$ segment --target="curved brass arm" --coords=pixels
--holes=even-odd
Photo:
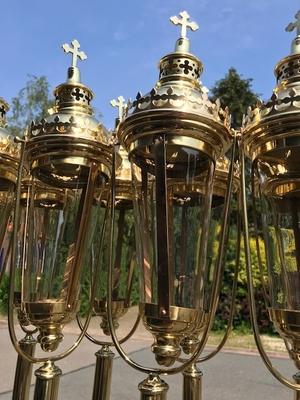
[[[114,151],[113,164],[113,168],[111,185],[111,209],[110,232],[110,243],[109,266],[109,270],[107,286],[108,300],[107,307],[109,327],[114,344],[118,352],[125,362],[137,370],[149,374],[175,374],[183,371],[187,366],[192,364],[198,359],[204,348],[210,331],[212,326],[217,306],[217,299],[220,286],[222,263],[227,232],[227,226],[231,193],[232,189],[234,156],[231,159],[229,178],[227,184],[227,189],[226,193],[224,211],[222,221],[220,244],[212,288],[212,294],[210,300],[210,308],[212,311],[209,316],[208,320],[201,339],[191,356],[185,363],[177,367],[168,369],[156,368],[148,368],[141,365],[134,361],[128,356],[120,345],[114,327],[112,313],[112,269],[112,263],[113,255],[112,247],[114,232],[114,213],[115,191],[115,153]],[[232,154],[234,154],[236,142],[236,138],[234,138],[234,142],[232,148]]]
[[[16,260],[17,242],[17,229],[20,211],[20,202],[19,202],[21,191],[21,180],[24,166],[25,154],[25,141],[21,140],[21,153],[20,162],[18,170],[18,174],[16,192],[16,198],[14,214],[12,247],[11,262],[9,270],[9,295],[8,318],[8,324],[11,341],[17,353],[31,363],[43,363],[49,361],[57,361],[67,356],[76,349],[83,338],[88,327],[91,317],[92,308],[90,307],[88,315],[84,325],[84,329],[79,335],[75,343],[62,353],[51,357],[42,357],[40,358],[31,356],[24,352],[21,349],[17,339],[14,327],[14,291],[15,269]]]
[[[255,341],[259,352],[266,367],[277,380],[289,388],[293,390],[300,391],[300,384],[296,384],[283,376],[272,364],[268,356],[263,347],[260,336],[257,320],[255,304],[254,291],[252,276],[251,265],[251,258],[249,242],[248,217],[247,212],[246,194],[245,175],[245,164],[244,153],[242,144],[239,145],[240,153],[241,173],[240,177],[241,181],[242,203],[242,217],[243,223],[244,241],[246,264],[247,273],[248,291],[250,307],[250,314],[254,335]]]
[[[231,302],[230,307],[230,312],[226,329],[222,338],[222,339],[215,349],[206,355],[198,359],[197,363],[203,362],[208,360],[212,358],[221,351],[225,344],[227,340],[232,329],[232,325],[234,316],[235,309],[235,305],[237,286],[237,281],[239,270],[240,255],[241,235],[241,219],[239,213],[240,207],[239,209],[240,201],[240,194],[238,194],[238,207],[237,226],[238,230],[237,235],[238,240],[237,243],[237,247],[235,263],[235,268],[232,286]]]
[[[141,318],[140,314],[138,314],[134,324],[129,332],[121,339],[118,341],[122,344],[126,342],[127,340],[131,338],[131,337],[135,332],[138,326],[141,319]],[[88,333],[88,330],[85,334],[86,338],[90,340],[93,343],[102,346],[114,346],[114,344],[113,342],[101,341],[96,339]],[[82,331],[83,327],[83,326],[77,313],[77,321],[79,326]]]

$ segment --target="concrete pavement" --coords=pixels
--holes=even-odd
[[[293,399],[293,393],[284,387],[271,377],[257,354],[240,354],[236,352],[225,351],[203,365],[203,387],[204,399],[223,400],[284,400]],[[66,359],[56,363],[64,371],[60,383],[59,400],[91,400],[94,375],[94,354],[97,350],[97,346],[91,344],[85,339],[76,351]],[[137,372],[125,364],[123,360],[116,356],[114,364],[111,400],[130,400],[139,398],[139,393],[136,385],[146,377],[142,374]],[[16,356],[8,337],[6,323],[2,321],[0,328],[0,400],[6,400],[11,399],[11,394]],[[136,339],[129,342],[126,348],[138,362],[151,366],[155,365],[152,353],[149,349],[152,341],[148,333],[141,326],[137,332]],[[170,385],[168,398],[174,400],[181,399],[182,385],[182,377],[177,375],[162,378]],[[295,371],[293,363],[287,359],[273,358],[275,363],[286,376],[291,376]],[[71,325],[65,329],[65,344],[70,344],[76,337],[75,333],[76,327]],[[134,309],[128,318],[124,319],[120,333],[121,335],[128,330],[134,317]],[[100,331],[94,319],[90,330],[94,333]]]

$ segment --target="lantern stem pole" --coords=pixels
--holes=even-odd
[[[59,381],[62,371],[55,365],[53,361],[47,361],[37,370],[35,371],[36,381],[34,396],[34,400],[57,400],[58,396]]]
[[[92,400],[109,400],[110,398],[111,380],[114,354],[108,346],[104,345],[96,354],[95,352],[96,359],[96,363],[94,379],[93,395]]]
[[[140,400],[166,400],[167,398],[167,392],[169,388],[168,384],[162,380],[160,378],[158,375],[154,375],[150,374],[147,378],[138,385],[138,389],[141,391]]]
[[[300,384],[300,372],[297,372],[293,377],[296,383],[299,384]],[[296,390],[294,392],[294,400],[300,400],[300,391]]]
[[[13,391],[12,400],[29,400],[29,393],[31,381],[32,371],[32,363],[27,360],[20,355],[18,355],[17,360],[15,375]],[[31,356],[34,354],[35,348],[37,342],[31,334],[26,334],[26,336],[22,339],[19,342],[20,349],[27,354]]]
[[[183,400],[201,400],[202,398],[202,378],[203,374],[201,370],[197,367],[196,363],[194,363],[190,365],[183,371]]]

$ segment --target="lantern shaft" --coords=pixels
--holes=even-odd
[[[140,400],[166,400],[167,398],[167,392],[169,388],[168,384],[162,380],[160,378],[158,375],[148,375],[150,376],[140,383],[138,387],[141,393]]]
[[[58,398],[58,394],[59,382],[62,372],[52,361],[48,361],[41,367],[35,371],[36,381],[34,396],[34,400],[55,400]]]
[[[26,360],[20,355],[18,355],[15,374],[14,385],[12,397],[12,400],[29,400],[29,394],[31,382],[32,370],[32,363]],[[37,341],[30,335],[26,335],[19,343],[20,347],[25,353],[30,355],[34,355],[34,353]]]
[[[186,368],[183,372],[183,400],[201,400],[202,398],[202,378],[203,374],[201,370],[199,369],[198,368],[196,364],[192,364]]]
[[[95,371],[94,382],[93,395],[92,400],[110,400],[111,381],[113,362],[114,354],[108,346],[103,346],[96,354],[96,366]]]

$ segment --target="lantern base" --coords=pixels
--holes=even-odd
[[[110,336],[110,331],[107,316],[107,303],[106,299],[96,299],[95,298],[93,307],[96,314],[97,315],[102,317],[102,321],[100,325],[101,329],[102,329],[104,334],[108,336]],[[124,299],[121,299],[117,300],[113,300],[112,303],[112,316],[115,330],[119,327],[118,319],[124,315],[125,315],[128,310],[128,308],[125,304],[125,300]]]
[[[55,351],[63,338],[62,330],[64,325],[75,318],[78,307],[78,305],[74,306],[73,310],[68,309],[66,302],[60,302],[52,300],[40,300],[42,301],[30,302],[25,302],[25,311],[29,322],[38,328],[40,333],[38,337],[38,341],[44,351],[49,352]]]
[[[147,330],[151,332],[155,339],[155,342],[152,346],[152,350],[155,355],[158,364],[166,366],[172,365],[178,358],[181,352],[180,343],[183,337],[200,330],[205,323],[205,312],[202,310],[194,308],[186,308],[175,306],[170,306],[168,315],[164,313],[160,314],[159,305],[148,303],[140,304],[140,311],[143,318],[143,322]]]

